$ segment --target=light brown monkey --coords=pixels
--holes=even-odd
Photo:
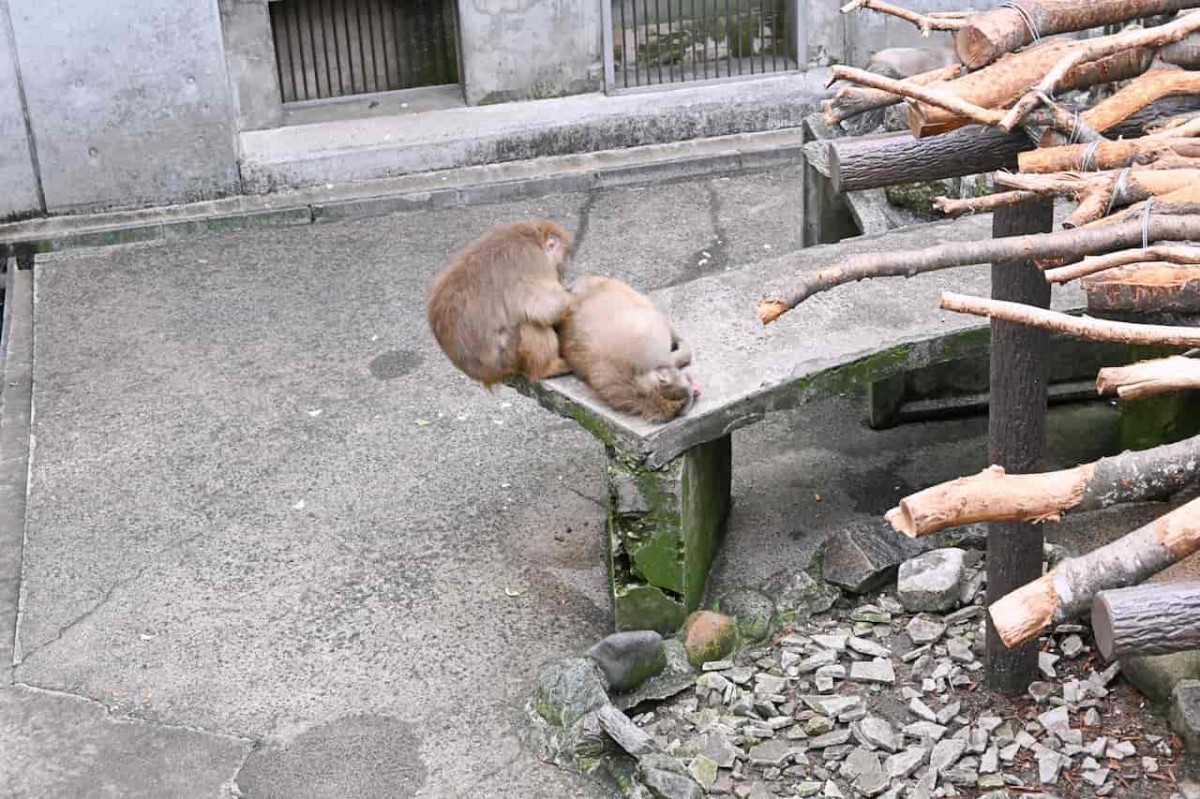
[[[427,321],[441,349],[458,369],[488,387],[518,373],[536,381],[570,371],[560,354],[558,337],[554,329],[571,307],[572,296],[561,283],[570,246],[570,235],[553,221],[521,221],[495,227],[454,256],[435,277],[427,304]]]
[[[576,305],[559,327],[562,356],[570,367],[603,402],[618,410],[641,416],[651,421],[665,422],[689,410],[699,392],[699,386],[681,370],[691,363],[691,350],[678,336],[667,317],[644,296],[625,283],[608,277],[583,276],[572,285]]]

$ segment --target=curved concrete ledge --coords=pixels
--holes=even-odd
[[[989,270],[986,266],[952,269],[908,279],[884,279],[840,287],[811,299],[769,327],[760,325],[754,305],[767,288],[794,272],[818,269],[837,257],[857,253],[923,248],[942,241],[990,238],[990,215],[910,228],[821,246],[652,293],[653,300],[668,313],[697,354],[692,370],[704,392],[688,415],[659,426],[602,406],[581,382],[570,376],[536,384],[514,383],[514,387],[555,412],[577,420],[605,444],[643,459],[646,468],[659,468],[690,449],[760,420],[765,414],[838,393],[919,367],[987,352],[988,326],[979,319],[937,310],[942,290],[989,295]],[[1053,306],[1065,311],[1083,307],[1083,293],[1074,287],[1058,287]]]

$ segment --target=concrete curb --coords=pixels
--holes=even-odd
[[[795,128],[637,147],[458,168],[385,179],[339,184],[276,194],[248,196],[160,208],[38,219],[0,225],[0,257],[78,248],[180,238],[207,232],[307,224],[372,217],[399,212],[461,207],[549,195],[669,181],[728,173],[767,169],[801,162],[802,133]]]
[[[10,261],[4,277],[6,286],[0,367],[3,371],[3,382],[0,386],[0,662],[5,670],[4,684],[11,684],[11,668],[16,662],[16,639],[25,530],[25,515],[31,438],[33,359],[33,272],[19,269]]]

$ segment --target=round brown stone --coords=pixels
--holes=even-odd
[[[689,615],[685,621],[682,630],[682,639],[689,661],[697,667],[707,662],[724,658],[733,651],[736,641],[737,628],[735,620],[728,616],[710,611],[696,611]]]

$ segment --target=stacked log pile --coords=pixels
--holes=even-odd
[[[842,10],[888,14],[915,23],[927,37],[941,31],[952,35],[960,63],[900,80],[841,65],[831,68],[832,81],[843,85],[824,105],[823,118],[831,126],[878,108],[904,103],[910,133],[820,142],[835,190],[846,191],[993,169],[994,194],[968,199],[938,198],[937,207],[948,216],[985,212],[1053,197],[1075,203],[1058,231],[975,242],[943,244],[918,251],[855,255],[793,278],[760,301],[757,315],[768,325],[815,294],[861,279],[916,275],[933,270],[1034,259],[1051,285],[1081,280],[1092,313],[1123,315],[1135,321],[1064,314],[1025,304],[945,293],[940,308],[1091,339],[1180,348],[1181,354],[1100,370],[1096,389],[1126,402],[1200,386],[1200,255],[1200,70],[1200,0],[1016,0],[986,11],[924,15],[881,0],[852,0]],[[1200,610],[1162,625],[1153,614],[1171,607],[1200,608],[1200,583],[1181,587],[1132,586],[1200,548],[1200,500],[1194,500],[1107,546],[1069,561],[990,605],[990,616],[1005,645],[1018,648],[1054,624],[1090,611],[1105,655],[1155,654],[1200,646]],[[1200,482],[1200,438],[1047,474],[1009,475],[997,467],[913,494],[887,516],[897,531],[914,537],[973,522],[1054,521],[1063,513],[1163,495]]]

